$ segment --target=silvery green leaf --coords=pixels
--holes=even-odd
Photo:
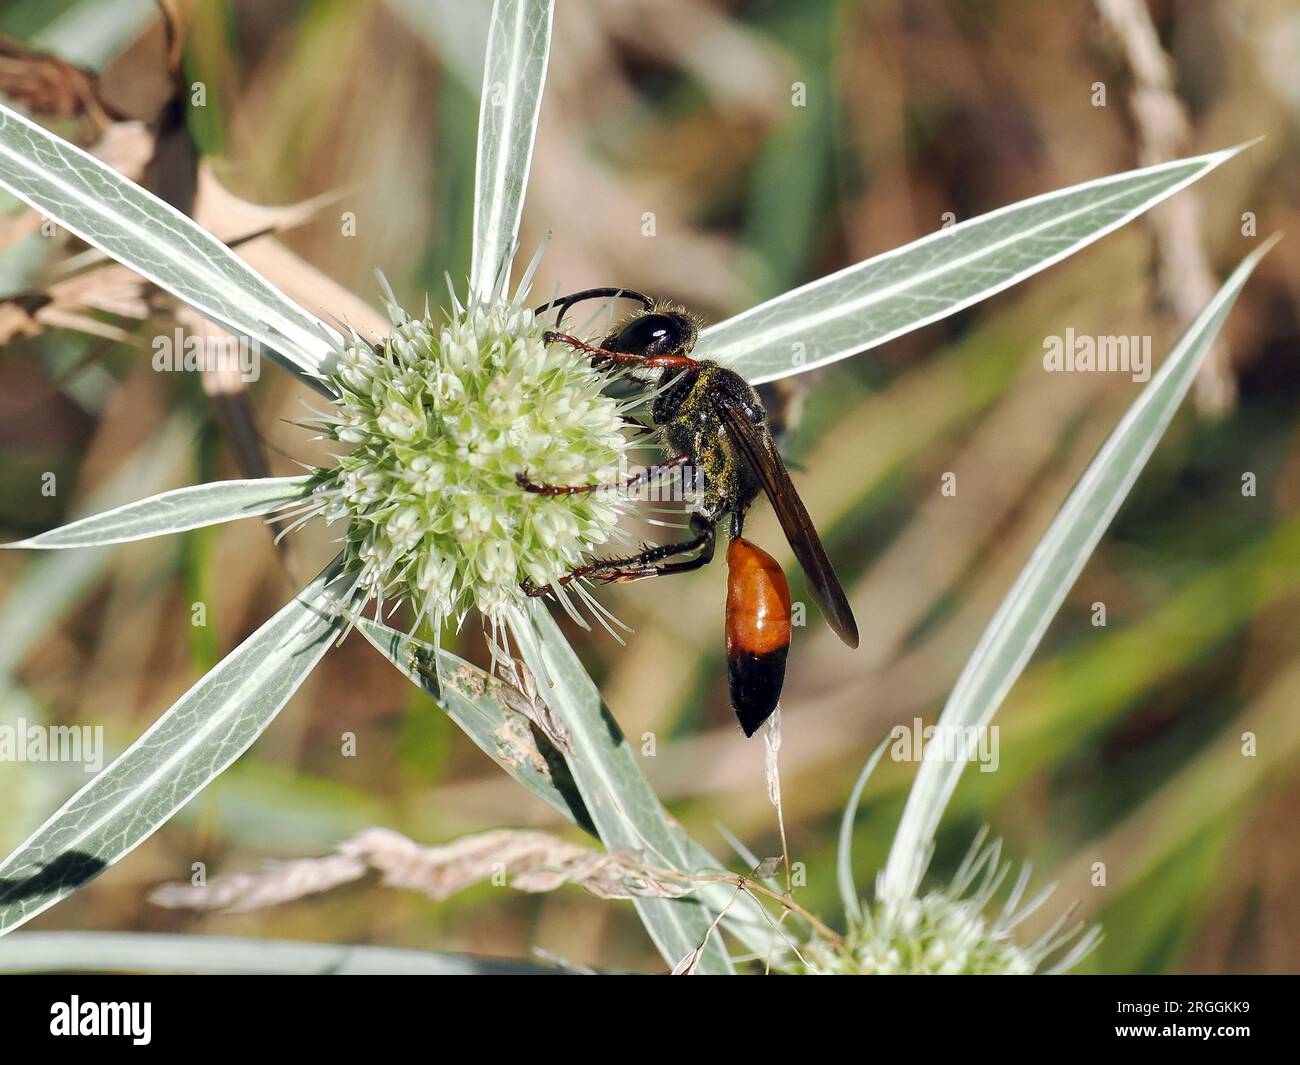
[[[94,547],[127,542],[204,527],[247,517],[266,514],[302,498],[309,480],[307,476],[222,481],[168,491],[66,524],[42,534],[9,544],[1,544],[0,548],[52,549]]]
[[[554,8],[553,0],[496,0],[493,6],[483,78],[476,166],[472,263],[470,282],[471,293],[487,297],[509,282],[509,266],[517,240],[548,60]]]
[[[846,916],[853,921],[861,921],[863,916],[858,891],[854,882],[852,868],[852,833],[862,792],[884,753],[888,740],[888,736],[877,745],[867,760],[856,781],[844,808],[839,832],[837,852],[837,881]]]
[[[336,562],[202,678],[126,751],[73,796],[0,865],[0,933],[12,930],[83,886],[149,837],[252,745],[295,692],[346,624],[338,602],[344,590],[327,588],[339,572]]]
[[[0,183],[37,211],[236,334],[251,338],[289,371],[325,395],[333,394],[318,375],[329,364],[340,341],[338,334],[298,306],[245,263],[223,243],[179,211],[127,179],[91,155],[0,104]]]
[[[564,730],[563,743],[572,774],[605,848],[642,852],[649,864],[681,872],[698,870],[686,845],[636,763],[636,758],[587,673],[544,607],[532,600],[528,614],[514,609],[509,621],[519,647],[557,726]],[[697,967],[701,973],[731,973],[733,968],[718,936],[711,932],[714,916],[704,903],[703,891],[679,899],[641,898],[633,900],[645,926],[664,959],[673,966],[706,943]],[[735,889],[727,889],[722,896],[729,901]]]
[[[190,974],[295,975],[507,975],[511,974],[556,975],[564,970],[523,960],[491,959],[389,947],[185,934],[56,931],[17,933],[0,941],[0,973],[115,972],[146,972]]]
[[[101,69],[143,31],[147,24],[159,17],[159,6],[152,0],[83,0],[68,6],[31,39],[33,47],[56,54],[62,60],[94,70]]]
[[[108,549],[88,549],[65,556],[35,557],[12,584],[0,607],[0,698],[14,668],[42,639],[67,607],[76,601],[99,576],[111,553]],[[186,417],[175,414],[143,443],[100,488],[87,497],[82,511],[90,513],[119,504],[128,494],[174,482],[178,465],[187,464],[193,458],[187,449],[194,433]]]
[[[405,21],[435,52],[439,60],[468,91],[479,94],[483,80],[482,58],[486,54],[488,31],[491,13],[480,4],[467,4],[462,0],[387,0],[388,6]]]
[[[599,835],[563,755],[532,721],[523,707],[512,704],[523,697],[468,662],[440,649],[441,678],[432,667],[432,646],[365,618],[357,621],[357,629],[409,679],[431,695],[472,740],[520,784],[584,829]],[[735,900],[724,919],[725,925],[759,955],[781,956],[785,949],[756,905],[748,897]],[[676,833],[686,859],[682,868],[716,870],[722,867],[705,849],[678,829]],[[703,896],[720,909],[726,907],[735,891],[727,888],[705,888]],[[489,691],[496,691],[500,697],[489,697]]]
[[[595,831],[562,756],[522,710],[510,704],[523,698],[482,670],[442,649],[436,651],[439,668],[435,667],[435,647],[380,623],[364,618],[357,621],[357,630],[410,680],[430,695],[469,738],[521,785],[579,826]]]
[[[12,575],[0,605],[0,725],[16,728],[47,719],[43,708],[37,707],[12,673],[34,647],[39,647],[72,604],[76,603],[100,577],[113,554],[111,546],[60,554],[33,555]],[[185,414],[174,414],[122,461],[118,469],[86,498],[77,513],[91,513],[117,505],[139,491],[160,488],[189,472],[192,460],[193,427]],[[52,766],[28,762],[25,774],[11,766],[0,766],[0,807],[6,818],[0,837],[5,848],[15,845],[70,788],[85,782],[84,767],[65,764],[66,773],[51,772]]]
[[[987,627],[958,680],[940,716],[938,726],[956,736],[973,736],[986,727],[1033,653],[1047,627],[1162,436],[1251,271],[1278,238],[1274,236],[1241,263],[1186,332],[1095,457],[1043,537]],[[881,880],[881,896],[902,900],[917,891],[934,834],[964,766],[963,759],[944,758],[944,744],[928,744],[908,799]]]
[[[703,331],[697,348],[758,384],[809,370],[863,351],[945,317],[1001,291],[1085,247],[1201,177],[1240,151],[1240,147],[1105,177],[1022,201],[952,226],[778,296]]]

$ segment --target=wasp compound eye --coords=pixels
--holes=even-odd
[[[696,330],[689,318],[682,314],[667,312],[653,312],[637,316],[621,328],[602,345],[606,350],[623,353],[631,353],[648,356],[667,355],[683,352],[693,345]]]

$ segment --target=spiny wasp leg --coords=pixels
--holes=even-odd
[[[578,485],[554,485],[531,480],[526,471],[516,474],[516,482],[527,492],[543,495],[553,496],[579,494],[611,489],[626,491],[633,489],[665,473],[690,463],[692,458],[689,454],[684,453],[673,457],[661,463],[644,468],[624,481]]]
[[[607,362],[614,365],[635,366],[645,368],[671,368],[684,369],[698,366],[698,362],[686,354],[648,355],[611,351],[588,343],[578,338],[565,333],[554,331],[545,331],[542,339],[546,344],[563,343],[590,356],[593,362]]]
[[[555,583],[563,587],[575,579],[587,577],[602,583],[619,583],[696,570],[706,565],[713,559],[716,543],[716,524],[715,519],[698,514],[691,514],[691,528],[696,535],[690,540],[646,549],[634,556],[626,558],[600,559],[576,569]],[[538,586],[526,579],[520,586],[527,596],[534,597],[547,595],[553,586]],[[690,552],[699,552],[694,558],[681,562],[663,561]]]

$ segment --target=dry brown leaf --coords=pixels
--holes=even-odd
[[[119,115],[101,97],[97,76],[55,56],[35,50],[10,37],[0,35],[0,92],[18,101],[34,113],[57,118],[71,118],[87,116],[104,123]]]
[[[566,884],[576,884],[597,897],[613,899],[644,897],[677,898],[689,893],[691,885],[648,868],[638,855],[625,851],[602,853],[542,832],[503,829],[470,835],[441,846],[422,846],[395,831],[373,827],[343,842],[333,854],[275,864],[260,873],[222,877],[206,885],[177,883],[159,886],[149,897],[155,904],[171,908],[242,911],[257,909],[318,893],[361,878],[368,870],[378,871],[387,886],[416,890],[440,900],[484,880],[532,893],[550,892]]]

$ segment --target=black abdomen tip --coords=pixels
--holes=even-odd
[[[783,684],[788,646],[770,652],[758,654],[742,651],[728,657],[729,684],[731,705],[746,736],[751,737],[776,709]]]

